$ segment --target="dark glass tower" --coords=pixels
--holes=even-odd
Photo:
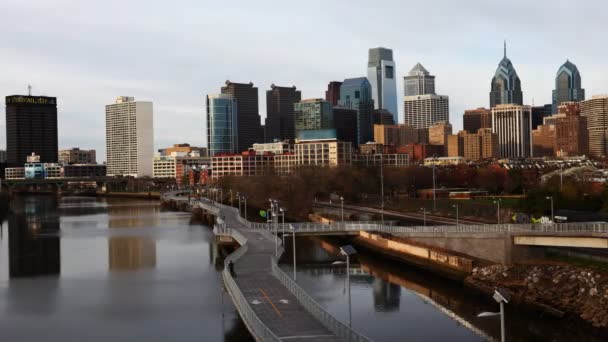
[[[40,161],[44,163],[56,163],[58,159],[57,105],[55,97],[36,96],[16,95],[11,96],[7,96],[5,100],[6,110],[7,164],[12,165],[20,165],[25,163],[28,155],[34,153],[40,156]]]
[[[275,138],[282,141],[287,140],[293,141],[295,138],[294,113],[294,104],[301,101],[301,92],[294,87],[281,87],[271,84],[271,90],[266,90],[267,117],[265,122],[266,134],[265,133],[267,142],[272,142]]]
[[[237,130],[238,142],[237,152],[247,151],[255,143],[263,142],[263,132],[260,120],[258,102],[258,88],[253,86],[253,83],[237,83],[226,81],[226,86],[221,88],[221,93],[232,96],[237,102],[237,120],[238,126]]]
[[[506,49],[506,42],[504,48],[504,56],[499,65],[493,78],[491,83],[490,102],[490,108],[492,108],[499,104],[516,104],[523,105],[523,94],[521,88],[521,82],[511,61],[507,58]]]
[[[558,112],[558,108],[561,103],[572,101],[579,102],[585,100],[585,90],[581,88],[581,77],[578,69],[576,65],[567,60],[558,70],[555,81],[555,89],[552,93],[552,113],[555,114]]]
[[[372,141],[373,137],[373,128],[372,113],[374,109],[374,102],[372,98],[372,91],[371,86],[366,77],[360,77],[358,78],[345,79],[340,88],[340,107],[357,110],[357,126],[352,129],[356,129],[357,139],[352,144],[356,146]]]

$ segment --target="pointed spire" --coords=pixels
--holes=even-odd
[[[508,57],[507,56],[507,53],[506,40],[504,40],[504,58]]]

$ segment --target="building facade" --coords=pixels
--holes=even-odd
[[[375,109],[382,109],[391,113],[393,117],[393,122],[398,122],[397,92],[396,89],[396,73],[392,50],[381,47],[369,49],[368,70],[368,80],[371,86],[372,97]]]
[[[447,137],[452,134],[452,126],[449,122],[445,121],[435,123],[429,127],[429,144],[434,145],[438,145],[447,146]]]
[[[504,54],[503,58],[499,64],[491,83],[491,89],[489,97],[490,99],[490,109],[500,104],[514,104],[523,105],[523,93],[521,87],[521,82],[511,61],[507,57],[506,48],[506,44],[505,42],[504,50]]]
[[[492,132],[498,135],[499,153],[499,157],[504,158],[524,158],[532,156],[532,140],[531,133],[532,129],[531,122],[531,107],[514,104],[499,104],[492,108]]]
[[[303,100],[294,104],[295,127],[296,135],[301,131],[309,130],[334,129],[332,106],[331,103],[323,99],[318,98],[316,99],[309,99]]]
[[[562,157],[566,157],[586,155],[589,153],[589,139],[587,125],[587,118],[580,115],[580,106],[578,102],[562,102],[558,109],[558,113],[564,115],[556,120],[556,142],[555,147],[557,156]]]
[[[293,151],[292,145],[286,141],[281,142],[265,143],[258,143],[254,144],[252,149],[258,154],[262,154],[271,153],[276,155],[280,155],[290,153]]]
[[[371,86],[368,80],[364,77],[357,78],[345,79],[340,88],[340,106],[347,108],[357,110],[357,124],[356,128],[357,138],[353,143],[357,146],[372,140],[373,139],[372,124],[372,113],[374,109],[374,102],[372,96]]]
[[[272,84],[271,89],[266,91],[266,97],[267,115],[265,123],[265,142],[271,142],[277,139],[281,141],[288,140],[293,141],[295,137],[294,108],[294,104],[301,101],[301,93],[295,86],[289,87],[280,87]]]
[[[59,163],[66,164],[96,164],[96,150],[82,150],[77,147],[74,148],[59,150],[58,154],[59,158]]]
[[[407,96],[404,97],[404,107],[405,123],[411,125],[416,128],[427,128],[436,122],[445,121],[449,121],[449,96],[428,94],[427,95]]]
[[[212,178],[215,179],[227,176],[250,176],[271,174],[274,173],[274,155],[270,154],[263,154],[247,153],[245,152],[240,155],[231,155],[215,156],[211,158]]]
[[[332,108],[333,114],[333,119],[334,125],[336,132],[336,136],[337,140],[351,143],[356,146],[357,138],[357,117],[358,113],[357,110],[339,106],[335,106]]]
[[[404,124],[397,125],[374,125],[374,141],[385,146],[395,146],[393,147],[405,146],[411,143],[417,143],[421,142],[419,137],[418,130],[410,125]]]
[[[492,119],[491,118],[491,110],[484,108],[476,108],[478,109],[465,110],[463,117],[463,129],[469,133],[476,133],[479,129],[486,128],[491,128]]]
[[[591,99],[580,102],[581,116],[586,117],[589,141],[589,155],[593,157],[604,157],[608,155],[608,95],[595,95]]]
[[[404,78],[404,96],[414,96],[430,94],[435,94],[435,76],[431,75],[420,63],[417,63]]]
[[[236,100],[237,126],[237,134],[238,138],[236,151],[245,151],[255,143],[260,142],[264,142],[264,132],[260,122],[259,108],[258,103],[258,88],[253,86],[253,83],[235,83],[228,80],[225,82],[225,86],[221,88],[221,94],[228,95]]]
[[[205,147],[197,147],[191,146],[187,143],[183,143],[179,144],[175,144],[171,147],[166,148],[157,150],[161,156],[197,156],[204,157],[208,156],[208,149]]]
[[[404,153],[403,154],[391,153],[377,153],[375,154],[354,154],[352,158],[352,164],[363,166],[379,166],[381,163],[383,166],[394,167],[405,167],[409,166],[409,155]]]
[[[556,144],[556,125],[540,125],[532,131],[533,152],[534,157],[551,157],[555,156]]]
[[[331,81],[328,85],[328,87],[325,93],[325,99],[333,105],[331,106],[338,106],[340,99],[340,88],[342,84],[342,82],[336,81]]]
[[[539,106],[535,106],[531,107],[532,113],[532,128],[535,129],[540,125],[545,123],[545,118],[550,117],[552,112],[552,108],[551,104],[547,104],[545,105]]]
[[[558,113],[559,106],[564,102],[571,102],[569,101],[579,102],[585,100],[585,90],[582,88],[580,72],[576,66],[568,60],[558,69],[555,80],[555,88],[552,93],[552,114]]]
[[[6,111],[6,160],[8,165],[21,165],[25,163],[28,155],[34,153],[41,156],[41,162],[54,163],[58,161],[57,104],[56,97],[16,95],[5,97]]]
[[[106,105],[106,132],[107,174],[111,176],[130,176],[137,177],[152,176],[153,172],[152,162],[154,153],[153,140],[153,102],[141,101],[135,101],[133,97],[119,96],[113,104]]]
[[[230,95],[220,94],[208,95],[206,100],[207,116],[207,143],[209,156],[215,156],[216,154],[235,153],[239,151],[239,138],[237,100]]]

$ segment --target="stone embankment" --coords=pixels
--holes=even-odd
[[[484,290],[488,290],[500,287],[508,289],[511,293],[515,302],[529,305],[555,315],[575,315],[599,328],[608,329],[608,274],[604,272],[567,265],[544,265],[519,265],[509,266],[495,265],[473,269],[472,274],[464,281],[469,285]]]

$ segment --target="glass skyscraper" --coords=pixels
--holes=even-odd
[[[374,99],[375,109],[385,109],[393,115],[394,122],[398,122],[397,96],[396,87],[396,77],[395,64],[393,60],[393,53],[391,49],[379,47],[370,49],[369,48],[368,71],[368,80],[371,86],[372,99]]]
[[[223,153],[238,153],[238,131],[237,108],[237,100],[229,95],[223,94],[207,95],[207,135],[209,156],[214,156]]]
[[[491,82],[490,103],[490,108],[494,107],[499,104],[516,104],[523,105],[523,94],[521,88],[521,82],[511,61],[507,58],[506,49],[506,42],[504,48],[504,55]]]
[[[581,88],[581,77],[578,69],[576,65],[567,60],[558,70],[555,81],[555,89],[552,93],[552,113],[555,114],[558,112],[558,108],[561,103],[572,101],[579,102],[585,100],[585,90]]]
[[[357,125],[356,129],[357,133],[357,140],[352,144],[359,145],[373,140],[372,114],[374,107],[374,101],[372,98],[372,89],[369,81],[364,77],[357,78],[345,79],[340,88],[340,106],[356,110],[357,112]]]

